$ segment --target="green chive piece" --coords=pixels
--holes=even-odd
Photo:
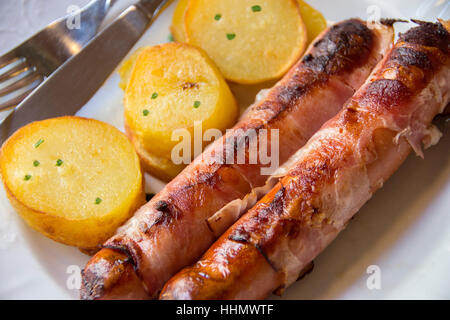
[[[220,14],[216,14],[214,18],[217,22],[218,21],[221,19],[222,15]]]
[[[150,115],[149,114],[149,110],[145,109],[143,111],[143,115],[146,116]]]
[[[156,99],[158,97],[158,93],[154,92],[151,97],[151,99]]]
[[[34,148],[38,148],[44,141],[43,139],[39,139],[34,145]]]
[[[168,37],[168,41],[171,42],[175,41],[174,40],[174,38],[172,34],[170,33]]]
[[[200,107],[201,103],[200,101],[195,101],[194,104],[194,108],[196,108]]]
[[[30,180],[32,176],[28,174],[26,176],[25,174],[24,180],[26,181]]]
[[[260,5],[255,5],[251,7],[251,8],[253,12],[260,12],[262,9]]]
[[[33,166],[36,167],[37,167],[41,164],[40,163],[38,160],[34,160],[33,162]]]
[[[227,33],[227,39],[229,40],[233,40],[236,36],[237,35],[233,33],[229,33],[228,35]]]
[[[95,204],[97,205],[101,203],[102,201],[102,199],[98,197],[95,199]]]
[[[62,165],[63,164],[63,160],[59,159],[56,161],[56,166],[58,166],[58,167]]]

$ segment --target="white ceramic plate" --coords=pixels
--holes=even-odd
[[[424,160],[412,155],[386,184],[360,211],[347,228],[315,261],[315,270],[303,280],[295,284],[286,291],[283,298],[292,299],[450,299],[450,203],[450,126],[448,122],[444,131],[444,136],[438,145],[426,151]],[[73,299],[78,297],[78,291],[73,288],[72,273],[83,266],[88,258],[76,249],[53,242],[27,227],[12,209],[0,186],[0,299]],[[434,21],[437,17],[450,19],[450,3],[445,0],[406,0],[402,1],[388,0],[371,1],[353,0],[308,0],[312,5],[321,10],[331,22],[357,16],[365,19],[378,14],[383,17],[412,18]],[[6,52],[54,19],[65,14],[68,5],[84,5],[88,0],[30,0],[26,1],[2,0],[0,4],[0,54]],[[99,119],[110,123],[122,129],[122,92],[118,87],[119,75],[113,74],[93,98],[80,110],[79,115]],[[136,47],[155,44],[167,41],[174,4],[172,4],[145,34]],[[380,289],[368,289],[367,282],[375,279],[367,272],[370,265],[379,272]],[[253,93],[245,96],[238,87],[233,86],[235,93],[240,97],[241,105],[248,105],[253,99]],[[108,21],[129,4],[132,0],[119,0]],[[163,185],[150,177],[147,185],[150,190],[157,191]],[[401,25],[396,30],[405,31],[410,25]]]

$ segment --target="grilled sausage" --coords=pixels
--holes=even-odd
[[[432,119],[444,110],[450,99],[450,35],[443,25],[417,21],[418,26],[401,35],[397,43],[364,84],[340,112],[323,126],[290,160],[290,167],[274,188],[225,233],[193,266],[183,269],[166,284],[161,294],[161,299],[263,299],[274,291],[280,293],[297,279],[303,270],[345,227],[351,218],[397,169],[412,150],[422,156],[422,144],[429,145],[437,142],[439,135],[431,125]]]
[[[215,142],[147,204],[140,209],[135,215],[116,235],[106,242],[103,249],[89,261],[83,273],[81,297],[87,299],[138,298],[155,298],[166,281],[182,268],[196,261],[207,248],[237,219],[242,208],[236,213],[221,214],[220,219],[212,219],[213,215],[233,201],[242,201],[243,208],[251,202],[246,196],[255,188],[263,186],[267,177],[260,173],[264,165],[260,160],[257,164],[239,163],[236,158],[242,150],[247,161],[252,155],[249,146],[258,136],[245,135],[252,130],[259,133],[263,129],[268,130],[268,147],[271,151],[271,143],[278,143],[270,139],[272,131],[277,128],[280,144],[279,160],[281,164],[306,143],[322,124],[336,114],[365,80],[373,68],[392,44],[393,34],[392,26],[380,25],[370,29],[363,21],[352,19],[337,24],[322,33],[300,61],[290,71],[287,75],[246,112],[236,126],[220,139]],[[231,161],[223,162],[230,154],[234,155]]]

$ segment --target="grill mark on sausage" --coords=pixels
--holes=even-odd
[[[395,74],[395,78],[393,79],[378,77],[381,78],[369,84],[363,98],[358,102],[362,105],[373,105],[378,112],[389,111],[395,108],[401,108],[401,105],[406,103],[408,99],[412,98],[414,93],[426,86],[435,73],[448,59],[448,54],[450,54],[448,39],[450,35],[440,23],[432,23],[415,20],[413,21],[420,25],[411,29],[407,32],[400,35],[400,45],[398,45],[392,50],[379,73]]]
[[[157,210],[160,214],[158,218],[156,219],[151,227],[158,225],[164,224],[165,225],[169,225],[172,221],[173,219],[177,219],[181,217],[181,212],[174,204],[164,200],[161,200],[155,203],[155,210]]]
[[[249,242],[249,237],[251,236],[247,233],[239,233],[239,231],[232,234],[228,237],[229,240],[237,242],[243,244],[252,246],[262,255],[265,260],[275,272],[279,271],[269,258],[260,245]]]
[[[314,44],[315,49],[312,53],[313,58],[307,57],[302,61],[305,66],[316,72],[331,75],[342,72],[360,65],[365,62],[373,44],[373,33],[363,22],[352,19],[343,23],[333,26],[328,33]]]
[[[392,64],[398,64],[404,67],[415,66],[423,70],[428,71],[432,69],[432,64],[427,54],[424,52],[419,51],[412,48],[406,47],[397,47],[392,51],[389,62],[386,66],[390,66]]]
[[[159,225],[164,225],[168,226],[174,219],[179,219],[182,215],[182,211],[171,201],[161,200],[156,202],[154,206],[155,210],[160,214],[150,226],[146,225],[140,227],[140,231],[145,234],[149,235],[152,231],[152,227]]]
[[[138,227],[140,232],[149,236],[153,231],[155,226],[163,224],[165,225],[169,225],[173,219],[178,219],[181,215],[181,211],[176,206],[176,205],[168,201],[161,200],[155,203],[155,208],[159,214],[159,215],[151,225],[149,225],[145,222],[139,224]],[[134,240],[130,239],[127,241],[123,241],[123,239],[115,237],[107,242],[108,243],[101,248],[107,248],[119,251],[128,256],[138,277],[142,280],[142,276],[140,273],[140,261],[142,261],[143,255],[141,248]]]
[[[198,186],[203,184],[209,186],[215,186],[217,183],[219,178],[216,174],[216,173],[220,168],[225,167],[230,165],[222,164],[213,172],[199,172],[199,175],[196,176],[196,180],[194,183],[186,184],[175,193],[172,195],[175,196],[179,193],[183,193],[190,189],[192,189]]]
[[[274,265],[274,264],[269,258],[262,248],[257,244],[253,244],[253,245],[264,258],[265,260],[275,272],[279,272],[278,268]]]
[[[270,205],[269,210],[278,214],[281,214],[283,211],[285,207],[285,198],[286,190],[284,186],[282,186],[275,195],[273,200]]]
[[[252,236],[251,237],[252,231],[245,229],[245,226],[240,226],[233,231],[227,239],[241,243],[250,245],[256,248],[275,272],[279,272],[275,265],[269,258],[267,254],[264,249],[264,244],[260,245],[259,243],[254,241],[250,241]],[[279,191],[276,194],[273,201],[270,204],[270,206],[266,207],[261,210],[261,215],[256,216],[258,220],[257,224],[262,224],[267,223],[269,218],[271,214],[276,213],[281,215],[284,209],[285,193],[285,188],[281,187]],[[290,229],[287,233],[289,234],[291,231]]]
[[[161,200],[156,203],[155,208],[157,211],[166,212],[168,211],[169,203],[166,201],[161,201]]]
[[[94,269],[94,271],[90,270],[86,273],[84,268],[81,272],[82,279],[85,290],[82,290],[80,298],[87,300],[93,300],[103,296],[105,291],[105,278]],[[102,249],[110,249],[116,252],[125,256],[125,259],[118,259],[114,256],[106,260],[114,262],[113,265],[108,267],[113,268],[117,267],[120,265],[124,265],[128,264],[132,266],[135,271],[137,271],[136,266],[134,259],[132,255],[126,246],[120,245],[111,244],[107,245],[101,245]]]
[[[399,39],[404,42],[417,44],[421,46],[435,47],[440,49],[443,53],[450,54],[450,48],[448,39],[450,35],[445,28],[441,23],[434,23],[411,19],[412,21],[420,25],[411,29],[406,32],[399,35]]]
[[[127,256],[127,259],[123,260],[119,260],[122,261],[124,263],[128,263],[132,264],[133,268],[137,269],[136,268],[136,263],[133,258],[133,256],[130,251],[127,247],[121,244],[111,243],[107,243],[109,244],[101,245],[102,249],[109,249],[120,252],[126,256]]]
[[[364,97],[361,99],[361,103],[365,103],[370,104],[377,107],[377,109],[391,110],[397,108],[407,100],[411,95],[409,88],[405,86],[402,82],[398,80],[386,79],[381,79],[371,82],[366,90]]]

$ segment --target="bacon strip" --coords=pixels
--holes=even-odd
[[[353,97],[342,111],[323,126],[291,160],[291,167],[274,188],[224,234],[204,255],[200,261],[180,272],[167,283],[161,294],[161,299],[258,299],[267,297],[271,292],[280,293],[297,279],[304,269],[345,227],[351,218],[372,195],[397,169],[412,150],[422,156],[421,144],[429,144],[434,130],[430,130],[431,122],[436,114],[443,112],[450,99],[450,34],[441,24],[419,22],[418,26],[401,35],[400,39],[383,61],[378,65],[369,79]]]
[[[254,104],[233,129],[212,145],[147,204],[141,208],[129,222],[112,238],[105,243],[104,248],[91,259],[84,270],[81,297],[86,299],[155,298],[167,280],[182,268],[196,261],[207,248],[238,218],[242,208],[254,204],[257,199],[244,198],[255,188],[263,186],[267,177],[261,174],[262,163],[249,164],[250,152],[248,147],[256,137],[244,134],[253,128],[257,133],[264,129],[269,131],[268,150],[271,150],[271,130],[279,129],[280,151],[279,159],[281,164],[307,142],[323,123],[336,114],[364,81],[392,43],[393,27],[380,25],[370,29],[360,20],[352,19],[337,24],[324,32],[308,50],[306,54],[278,84],[268,92],[262,100]],[[219,219],[211,219],[216,212],[234,200],[243,201],[235,208],[240,212],[221,214]],[[224,164],[216,159],[225,159],[229,151],[236,151],[233,164]],[[238,164],[236,156],[244,150],[245,164]]]

